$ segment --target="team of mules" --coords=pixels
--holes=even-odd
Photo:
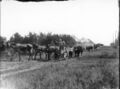
[[[41,59],[41,55],[44,54],[45,54],[45,55],[46,58],[44,59],[51,60],[51,56],[52,54],[55,60],[62,59],[64,59],[69,58],[82,56],[83,52],[86,50],[90,52],[92,50],[96,49],[101,46],[104,46],[101,44],[96,44],[92,46],[91,45],[86,47],[83,47],[79,45],[71,47],[67,47],[55,46],[48,45],[44,46],[45,45],[30,44],[22,44],[18,43],[6,42],[5,43],[3,42],[1,43],[0,44],[0,55],[2,51],[6,50],[10,51],[8,50],[12,50],[15,51],[11,54],[14,55],[16,53],[18,54],[19,60],[20,61],[21,61],[21,57],[22,55],[26,55],[28,56],[28,60],[34,60],[38,59],[36,58],[39,54],[39,59]],[[12,58],[11,56],[11,60],[12,62]]]

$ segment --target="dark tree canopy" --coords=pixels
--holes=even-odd
[[[115,47],[119,46],[119,42],[120,38],[119,36],[120,32],[118,32],[118,36],[115,40],[115,41],[111,43],[112,44],[110,45]]]
[[[11,42],[22,43],[23,39],[23,38],[19,33],[15,33],[10,39]]]
[[[61,35],[61,38],[65,41],[66,45],[65,43],[66,46],[70,46],[70,47],[76,44],[76,42],[74,38],[72,36],[68,35]]]
[[[76,40],[70,35],[66,35],[66,34],[61,35],[49,33],[45,34],[43,33],[39,33],[39,36],[38,34],[29,32],[29,34],[24,36],[22,36],[18,33],[16,33],[10,38],[10,42],[21,43],[33,43],[41,45],[46,45],[50,44],[51,45],[57,45],[58,46],[60,42],[59,42],[61,38],[65,43],[65,46],[74,46],[72,45],[76,44]]]
[[[6,38],[1,36],[0,37],[0,42],[2,42],[6,41]]]

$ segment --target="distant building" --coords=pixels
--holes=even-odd
[[[85,48],[88,46],[94,46],[94,42],[89,39],[83,38],[79,40],[76,45],[79,46],[81,46]]]

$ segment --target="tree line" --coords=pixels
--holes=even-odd
[[[120,30],[118,33],[118,36],[115,40],[115,41],[110,44],[110,45],[114,47],[118,47],[119,46],[119,42],[120,38],[119,36]]]
[[[49,33],[45,34],[41,32],[41,33],[38,34],[30,32],[26,35],[24,36],[22,36],[18,33],[14,33],[13,36],[12,35],[8,41],[10,42],[21,43],[25,44],[28,43],[33,43],[41,45],[45,45],[50,44],[57,45],[58,47],[59,43],[59,39],[63,39],[61,40],[65,41],[65,46],[67,46],[71,47],[77,43],[74,37],[70,35],[63,34],[59,35],[61,34],[55,34]],[[120,39],[119,34],[118,32],[118,36],[113,43],[112,41],[110,45],[116,47],[120,46],[119,45],[119,41]],[[1,36],[0,37],[0,43],[3,42],[7,41],[6,40],[6,38]]]
[[[35,33],[29,32],[27,35],[23,36],[22,35],[18,33],[14,33],[13,36],[10,37],[9,42],[22,43],[24,44],[29,43],[33,44],[33,43],[41,45],[49,45],[47,44],[57,45],[58,47],[59,43],[60,38],[61,39],[65,42],[65,46],[67,46],[71,47],[76,44],[76,41],[73,36],[64,34],[55,34],[49,33],[45,34],[41,32],[42,33],[37,34]],[[0,37],[0,41],[5,41],[6,39],[4,37]]]

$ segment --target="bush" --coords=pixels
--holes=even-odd
[[[103,60],[99,61],[97,64],[97,68],[98,66],[101,72],[101,76],[102,76],[100,81],[96,81],[99,83],[101,83],[101,84],[104,88],[111,89],[117,89],[119,85],[119,75],[117,73],[118,69],[118,65],[116,66],[109,63],[107,62],[109,61],[101,61]],[[117,68],[117,72],[116,70]]]
[[[109,53],[111,52],[102,52],[100,56],[99,54],[99,58],[116,58],[117,57],[117,53],[115,52]]]
[[[103,51],[101,52],[93,52],[85,55],[84,57],[89,58],[105,58],[110,59],[115,58],[119,58],[119,52],[115,51]]]
[[[118,64],[116,65],[113,61],[111,64],[111,61],[101,59],[101,60],[96,63],[90,63],[90,65],[87,61],[86,65],[84,60],[84,63],[80,63],[82,62],[78,60],[67,60],[62,62],[51,64],[47,66],[44,66],[40,69],[35,70],[20,74],[17,75],[14,80],[16,83],[16,77],[17,79],[19,78],[27,81],[24,82],[28,85],[26,88],[23,87],[18,89],[117,89],[119,84],[118,65]],[[21,82],[17,81],[18,84],[21,84],[19,83]]]

